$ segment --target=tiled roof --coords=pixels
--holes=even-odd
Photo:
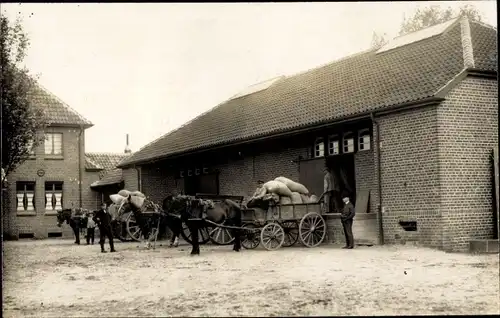
[[[85,118],[63,101],[39,84],[37,82],[32,88],[29,93],[30,96],[36,106],[42,108],[49,123],[49,124],[54,125],[60,124],[65,125],[82,125],[87,128],[94,126],[91,122]]]
[[[497,71],[498,67],[497,35],[497,31],[495,28],[479,23],[470,23],[471,34],[473,47],[473,52],[475,64],[475,68],[482,70],[493,71]]]
[[[103,168],[96,163],[90,158],[86,155],[85,158],[85,169],[90,170],[103,170]]]
[[[124,159],[129,156],[129,154],[119,153],[112,153],[94,152],[90,152],[85,154],[86,157],[85,166],[86,169],[99,169],[110,170],[115,169],[118,164]]]
[[[386,52],[377,53],[373,50],[366,51],[302,73],[278,80],[268,88],[242,97],[228,100],[177,129],[161,137],[144,147],[122,162],[120,167],[193,151],[276,134],[343,118],[385,109],[390,106],[422,100],[431,97],[464,69],[463,53],[460,23],[453,23],[446,31],[441,34],[398,47]],[[470,23],[474,55],[477,59],[476,68],[497,69],[496,30],[478,23]],[[490,58],[495,55],[495,62]]]
[[[115,184],[119,183],[123,181],[122,170],[120,169],[114,169],[106,172],[103,177],[99,180],[95,182],[94,182],[89,186],[92,188],[102,186]]]

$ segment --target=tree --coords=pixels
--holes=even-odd
[[[459,8],[458,12],[454,11],[451,7],[444,9],[440,5],[435,5],[421,9],[417,9],[411,18],[407,19],[403,16],[403,21],[400,28],[399,35],[403,35],[423,29],[434,25],[439,24],[460,16],[466,16],[470,19],[468,20],[481,22],[482,18],[478,10],[473,5],[465,5]],[[378,48],[384,45],[388,42],[383,35],[380,35],[374,32],[371,45],[372,48]]]
[[[29,157],[31,151],[43,141],[43,137],[36,133],[45,127],[45,118],[42,110],[34,105],[30,96],[30,91],[36,83],[34,78],[28,73],[28,69],[21,65],[25,57],[29,42],[21,24],[22,20],[18,18],[11,24],[8,18],[4,15],[0,15],[0,96],[0,101],[2,108],[1,128],[2,132],[2,159],[1,166],[3,171],[2,176],[2,185],[10,172],[12,172]]]
[[[423,9],[418,9],[412,17],[408,20],[404,17],[400,28],[399,35],[402,35],[417,31],[421,29],[445,22],[453,18],[461,16],[466,16],[470,19],[468,20],[481,22],[481,16],[478,10],[473,5],[465,5],[459,8],[459,12],[455,12],[451,7],[444,9],[438,5],[434,5]]]

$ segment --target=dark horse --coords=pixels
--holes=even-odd
[[[72,209],[65,209],[57,211],[57,226],[60,228],[65,221],[72,229],[74,233],[75,237],[75,244],[80,244],[80,229],[86,228],[87,218],[83,215],[77,215],[79,214],[74,215]]]
[[[131,210],[141,231],[141,235],[144,239],[148,239],[153,228],[158,227],[158,218],[146,216],[143,212],[150,211],[154,211],[159,212],[159,230],[158,237],[162,237],[166,235],[167,228],[170,228],[172,235],[170,246],[178,247],[178,238],[182,229],[182,222],[179,214],[176,214],[176,210],[172,213],[167,209],[165,209],[165,201],[163,205],[163,209],[161,209],[152,202],[146,199],[142,207],[140,207],[131,202],[132,196],[129,195],[123,205],[123,213],[126,213]]]
[[[191,239],[192,248],[191,255],[199,255],[200,253],[198,237],[199,233],[199,229],[206,227],[214,226],[206,220],[216,223],[234,227],[229,230],[235,239],[233,249],[235,251],[240,251],[241,247],[240,228],[242,224],[242,211],[238,204],[233,201],[227,199],[213,205],[206,201],[189,196],[179,195],[177,196],[170,196],[165,199],[163,203],[164,209],[168,211],[179,211],[180,215],[181,221],[185,223],[188,227],[192,236]]]

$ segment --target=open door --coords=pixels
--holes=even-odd
[[[322,194],[324,189],[324,176],[325,158],[319,158],[315,159],[300,161],[299,166],[299,178],[298,182],[304,185],[308,189],[310,193],[315,195],[319,198]]]

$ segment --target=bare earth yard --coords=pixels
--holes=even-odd
[[[101,254],[99,246],[74,245],[72,240],[50,239],[41,241],[4,242],[3,251],[3,317],[49,316],[54,317],[99,316],[257,316],[330,315],[398,315],[433,314],[499,314],[499,255],[484,255],[450,254],[430,249],[404,246],[361,247],[351,250],[344,250],[332,245],[309,249],[300,247],[285,248],[272,252],[260,249],[234,252],[228,247],[202,246],[200,256],[190,257],[188,246],[183,245],[176,249],[160,246],[155,250],[147,250],[135,243],[116,243],[117,253]]]

